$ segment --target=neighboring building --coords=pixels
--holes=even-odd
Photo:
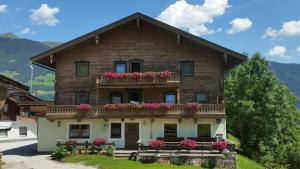
[[[24,103],[34,103],[43,102],[41,100],[33,96],[28,92],[29,88],[26,86],[14,80],[4,76],[0,74],[0,142],[16,141],[37,139],[37,125],[36,118],[37,114],[33,111],[31,111],[27,105],[24,105]],[[42,112],[42,109],[38,109],[38,112]],[[46,104],[42,104],[43,106]]]
[[[145,144],[154,139],[163,139],[167,141],[177,141],[188,137],[205,142],[211,142],[215,137],[226,139],[226,122],[225,109],[223,104],[224,92],[224,73],[246,60],[246,56],[185,32],[142,14],[137,13],[82,36],[31,58],[35,64],[55,71],[55,105],[48,106],[45,116],[39,118],[38,139],[38,151],[54,151],[57,140],[76,139],[82,141],[87,140],[91,141],[95,138],[100,137],[115,141],[117,148],[133,148],[139,139]],[[85,111],[76,106],[83,103],[92,105],[92,109]],[[163,104],[148,104],[151,103],[169,103],[173,106]],[[129,72],[144,72],[141,74],[137,73],[131,74]],[[186,104],[196,102],[200,104]]]

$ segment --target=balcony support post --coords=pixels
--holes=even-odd
[[[177,104],[180,104],[180,88],[178,86],[177,91]]]
[[[96,105],[99,105],[99,88],[96,88]]]

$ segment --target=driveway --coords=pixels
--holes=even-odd
[[[94,169],[96,168],[84,166],[80,164],[69,164],[61,162],[54,161],[49,158],[49,154],[46,155],[38,154],[36,152],[37,141],[22,141],[22,142],[0,143],[0,151],[2,151],[4,155],[2,159],[5,163],[5,165],[1,168],[4,169]]]

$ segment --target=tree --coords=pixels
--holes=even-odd
[[[299,141],[299,113],[295,107],[296,97],[290,93],[286,86],[285,86],[275,77],[270,69],[267,61],[257,52],[250,60],[230,72],[226,78],[225,83],[225,101],[228,120],[228,127],[232,130],[239,134],[242,150],[248,155],[258,160],[266,166],[273,168],[281,166],[291,168],[285,163],[280,164],[279,155],[279,149],[288,151],[293,150],[289,147],[284,147],[284,145],[290,144],[296,146]]]

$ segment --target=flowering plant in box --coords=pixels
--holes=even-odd
[[[222,141],[220,141],[214,142],[212,146],[214,147],[212,148],[214,148],[221,151],[227,148],[227,147],[229,143],[230,142],[228,142],[224,140]]]
[[[152,103],[154,104],[144,104],[143,107],[147,109],[155,110],[160,108],[160,104]]]
[[[149,146],[154,149],[157,150],[161,149],[165,144],[165,142],[161,140],[151,140],[153,141],[149,141]]]
[[[170,110],[172,108],[172,104],[165,103],[161,103],[160,106],[161,109],[166,110]]]
[[[184,149],[190,150],[196,147],[196,142],[193,140],[190,139],[186,139],[180,142],[180,146],[183,150]]]
[[[91,109],[91,105],[87,104],[80,104],[78,107],[79,110],[82,111],[90,111]]]
[[[165,71],[160,73],[160,77],[164,78],[168,78],[171,77],[172,74],[173,73],[167,70],[165,70]]]
[[[154,80],[156,76],[157,73],[155,72],[147,72],[143,73],[143,76],[146,78],[151,79],[149,80]]]
[[[99,146],[104,145],[107,141],[107,139],[103,138],[96,138],[93,142],[94,145]]]
[[[200,104],[196,103],[187,103],[186,106],[188,110],[195,112],[195,111],[199,110],[200,106]]]

